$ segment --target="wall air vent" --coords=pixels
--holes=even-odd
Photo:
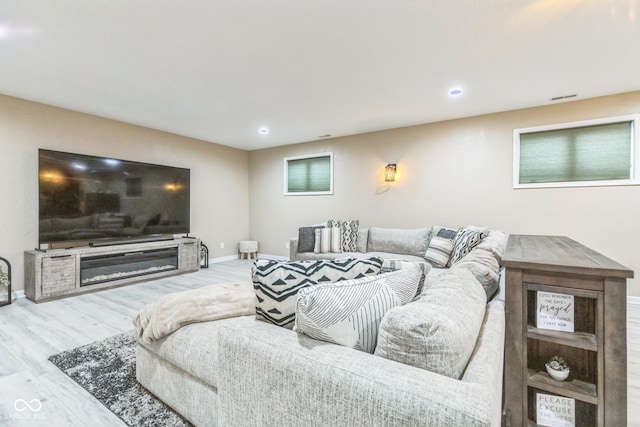
[[[551,98],[551,101],[556,101],[566,99],[573,98],[577,96],[577,94],[569,94],[571,95],[567,95],[555,97]]]

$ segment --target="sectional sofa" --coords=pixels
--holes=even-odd
[[[376,335],[377,341],[373,353],[311,337],[301,330],[297,319],[293,330],[261,320],[252,315],[190,324],[152,343],[137,341],[137,378],[141,384],[194,424],[200,426],[414,426],[499,426],[501,422],[505,309],[502,289],[492,293],[479,279],[498,278],[497,268],[507,239],[503,232],[491,231],[460,260],[446,268],[427,270],[422,289],[410,302],[392,307],[383,316]],[[392,286],[401,280],[417,280],[416,267],[403,260],[408,269],[345,280],[345,286],[360,281]],[[257,260],[253,273],[256,293],[264,280],[258,267],[291,269],[291,264]],[[304,265],[344,261],[302,261]],[[364,258],[365,262],[376,263],[379,258]],[[320,284],[313,289],[323,289],[333,284]]]

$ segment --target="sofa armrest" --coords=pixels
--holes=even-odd
[[[221,327],[219,339],[219,367],[221,374],[218,386],[219,425],[234,426],[354,426],[487,426],[492,424],[493,407],[482,384],[457,380],[362,352],[312,339],[292,331],[254,320],[250,325],[237,324]]]
[[[298,238],[291,238],[289,242],[289,258],[292,262],[293,261],[297,260],[298,246]]]

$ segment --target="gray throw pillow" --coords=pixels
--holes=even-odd
[[[315,240],[315,230],[318,229],[323,228],[323,226],[309,226],[305,227],[299,227],[298,244],[298,253],[309,252],[314,252]]]

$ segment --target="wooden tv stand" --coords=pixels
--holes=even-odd
[[[31,301],[40,302],[159,278],[196,271],[200,268],[200,240],[193,238],[179,238],[177,239],[138,243],[119,244],[110,246],[85,246],[75,248],[25,251],[25,294]]]

